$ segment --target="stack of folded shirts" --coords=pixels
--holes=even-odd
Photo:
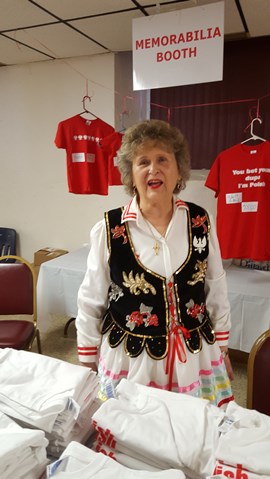
[[[48,454],[53,457],[58,458],[60,455],[71,441],[76,441],[83,444],[90,440],[92,441],[92,436],[95,431],[92,424],[92,416],[100,406],[100,401],[96,398],[95,398],[82,408],[79,415],[76,420],[70,418],[69,416],[68,410],[59,415],[55,422],[53,430],[51,433],[46,433],[46,437],[49,439]]]
[[[163,469],[171,467],[180,470],[188,477],[194,479],[205,479],[205,477],[233,477],[243,479],[270,479],[270,417],[256,411],[243,408],[232,401],[228,403],[226,410],[213,406],[206,400],[144,386],[123,379],[116,388],[116,398],[109,399],[93,414],[93,424],[97,432],[96,439],[93,448],[130,467],[141,469],[149,466]]]
[[[249,410],[238,405],[234,402],[230,402],[227,407],[223,425],[221,425],[220,430],[223,426],[223,431],[219,439],[218,446],[215,452],[216,460],[216,465],[214,475],[220,475],[245,479],[262,479],[270,478],[270,417],[255,410]]]
[[[48,463],[46,449],[48,442],[43,431],[22,428],[11,419],[0,412],[0,475],[1,479],[38,479],[45,470]]]
[[[196,479],[210,476],[214,469],[215,461],[215,452],[219,438],[218,425],[225,415],[224,410],[212,405],[206,400],[185,395],[165,391],[137,384],[123,379],[116,388],[116,398],[112,398],[103,403],[93,416],[93,424],[97,432],[97,436],[92,448],[110,456],[123,464],[129,465],[129,458],[132,465],[136,459],[138,469],[149,466],[162,470],[172,468],[179,469],[188,477]]]
[[[153,472],[154,471],[133,470],[118,463],[109,457],[107,457],[103,454],[97,453],[86,447],[76,442],[71,442],[64,451],[59,460],[51,464],[47,468],[47,479],[49,478],[90,479],[149,479],[184,479],[184,474],[180,471],[171,469],[169,470]]]
[[[0,411],[6,414],[24,427],[29,427],[43,430],[49,440],[48,454],[58,458],[69,442],[74,439],[83,442],[94,432],[91,424],[91,417],[93,413],[99,406],[96,397],[99,386],[97,375],[91,370],[85,367],[68,363],[57,359],[34,353],[7,348],[0,350]]]

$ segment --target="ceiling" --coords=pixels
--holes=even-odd
[[[0,0],[0,66],[24,64],[36,62],[112,52],[132,51],[132,19],[216,2],[218,0],[163,0],[157,1],[149,0]],[[225,40],[243,38],[249,38],[270,35],[270,0],[225,0]]]

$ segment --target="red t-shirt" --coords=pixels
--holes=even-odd
[[[108,166],[107,157],[99,146],[99,142],[105,137],[113,133],[115,128],[98,118],[93,120],[86,119],[78,115],[59,122],[55,139],[55,143],[58,148],[66,149],[68,187],[70,192],[78,194],[91,194],[108,195]]]
[[[117,165],[117,152],[120,147],[122,142],[123,134],[115,131],[115,132],[108,136],[102,139],[101,144],[102,149],[108,156],[108,169],[109,185],[122,185],[121,177],[120,172]]]
[[[222,258],[248,258],[259,261],[270,260],[270,223],[269,219],[270,199],[270,142],[266,141],[255,146],[239,144],[221,152],[213,164],[208,175],[205,185],[214,190],[217,198],[217,232],[220,245]]]

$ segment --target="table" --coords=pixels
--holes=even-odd
[[[260,334],[270,328],[270,272],[244,268],[231,264],[226,271],[227,277],[228,293],[231,309],[232,326],[229,344],[230,348],[249,353],[253,344]]]
[[[84,246],[76,250],[41,264],[38,276],[37,287],[37,303],[38,325],[41,332],[45,332],[53,325],[54,315],[61,315],[69,317],[76,317],[77,313],[77,298],[78,290],[83,279],[86,270],[87,258],[89,251],[89,246]]]
[[[228,292],[231,310],[232,325],[229,344],[229,348],[245,352],[249,352],[254,342],[262,332],[270,328],[270,272],[247,269],[231,264],[226,269]],[[71,317],[77,317],[77,293],[85,273],[89,246],[85,246],[67,254],[41,264],[38,279],[37,290],[38,323],[41,331],[46,331],[53,323],[53,315],[60,315]]]

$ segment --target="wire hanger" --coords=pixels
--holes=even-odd
[[[117,131],[120,133],[124,132],[126,131],[126,127],[124,123],[124,116],[128,116],[128,111],[124,111],[120,114],[121,122],[121,126],[119,130]]]
[[[129,116],[130,112],[127,108],[127,99],[131,100],[135,100],[134,99],[132,96],[128,96],[128,95],[123,98],[123,110],[121,114],[120,112],[121,125],[119,130],[118,131],[119,133],[124,132],[125,132],[127,128],[125,124],[125,118],[126,120]]]
[[[82,102],[83,104],[83,109],[84,109],[79,115],[85,114],[89,114],[93,116],[97,119],[99,117],[97,116],[86,107],[86,101],[92,102],[91,101],[91,97],[89,95],[85,95],[83,98]]]
[[[262,119],[260,117],[256,117],[251,121],[250,128],[251,136],[245,140],[241,142],[243,144],[249,141],[253,140],[257,140],[265,142],[267,140],[257,135],[253,132],[253,126],[255,121],[259,121],[260,124],[262,124]]]

